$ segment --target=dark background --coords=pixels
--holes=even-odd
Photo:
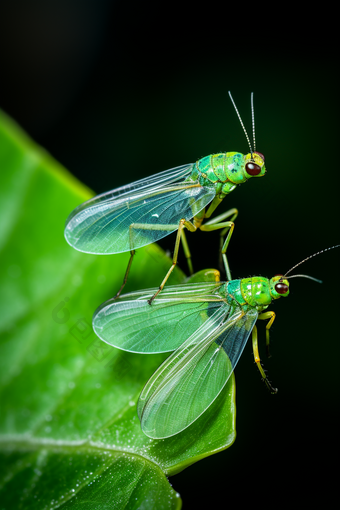
[[[226,92],[230,89],[246,125],[250,132],[250,92],[254,91],[257,149],[266,156],[267,175],[262,179],[252,179],[229,196],[219,212],[235,206],[240,211],[228,256],[234,278],[260,274],[268,277],[284,272],[311,253],[339,243],[339,83],[335,13],[321,9],[295,12],[294,6],[275,7],[273,14],[255,4],[234,6],[210,2],[206,4],[121,2],[87,0],[13,1],[0,5],[0,106],[20,123],[27,132],[84,183],[99,193],[181,164],[191,162],[210,153],[226,151],[248,152],[246,140]],[[323,279],[323,286],[305,279],[291,279],[291,295],[273,305],[277,318],[272,329],[272,359],[265,360],[264,323],[259,324],[263,360],[274,385],[280,389],[277,396],[269,395],[254,366],[250,342],[236,369],[237,393],[237,440],[230,449],[196,464],[170,480],[184,500],[184,508],[224,507],[246,502],[272,504],[285,499],[301,503],[321,498],[324,505],[337,495],[337,460],[339,453],[339,265],[340,251],[335,250],[307,262],[299,271]],[[218,234],[199,233],[187,236],[194,256],[195,270],[217,265]],[[172,250],[175,237],[169,236],[162,243],[163,248]],[[182,256],[179,264],[186,269]]]

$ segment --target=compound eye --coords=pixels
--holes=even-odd
[[[287,293],[289,289],[288,285],[282,282],[280,282],[275,285],[275,289],[277,293],[282,295],[283,294]]]
[[[256,154],[260,156],[261,157],[264,162],[265,160],[265,158],[263,154],[257,151],[254,151],[254,154]]]
[[[259,175],[261,172],[261,167],[255,163],[250,161],[245,165],[245,169],[248,175],[255,176]]]

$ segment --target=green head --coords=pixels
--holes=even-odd
[[[289,295],[289,283],[287,279],[285,279],[283,275],[275,275],[274,277],[269,280],[269,286],[270,292],[272,299],[277,299],[281,297],[285,297]]]
[[[252,177],[260,177],[264,176],[266,172],[265,161],[263,154],[257,152],[253,152],[246,155],[245,158],[244,173],[244,177],[248,179]]]

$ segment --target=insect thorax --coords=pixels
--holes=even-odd
[[[270,292],[270,288],[269,279],[262,277],[254,277],[250,278],[242,279],[241,284],[241,291],[244,298],[249,305],[259,307],[268,306],[272,301],[272,297]]]
[[[237,184],[241,184],[247,180],[244,170],[244,155],[237,152],[226,152],[207,156],[197,161],[195,166],[198,171],[200,184],[204,186],[212,186],[216,188],[216,192],[226,194],[230,193],[235,188]]]

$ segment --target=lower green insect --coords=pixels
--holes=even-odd
[[[118,299],[112,299],[101,305],[96,311],[93,318],[93,330],[104,342],[129,352],[149,354],[174,351],[155,372],[146,384],[140,395],[137,409],[143,432],[148,436],[155,439],[167,438],[184,430],[203,414],[224,388],[238,361],[251,334],[255,361],[266,384],[272,393],[278,392],[270,383],[262,367],[259,355],[256,324],[257,320],[267,320],[266,331],[266,343],[269,348],[269,331],[275,319],[275,313],[267,310],[272,301],[289,295],[289,273],[304,261],[320,253],[318,252],[295,266],[284,275],[277,275],[270,279],[259,276],[220,283],[218,270],[207,270],[193,276],[188,283],[165,287],[150,307],[148,300],[154,295],[155,289],[139,291],[123,295]]]

